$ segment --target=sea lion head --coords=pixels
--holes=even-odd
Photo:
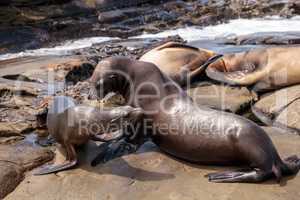
[[[123,60],[122,58],[118,59],[113,58],[109,58],[99,62],[94,71],[93,74],[88,81],[95,87],[90,90],[91,95],[97,96],[101,98],[102,98],[109,92],[114,92],[118,94],[124,95],[121,91],[127,92],[126,87],[128,87],[130,78],[129,78],[127,73],[124,73],[124,69],[128,66],[127,60]]]

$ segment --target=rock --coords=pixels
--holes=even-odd
[[[43,56],[41,57],[35,57],[19,58],[2,61],[0,61],[2,68],[0,74],[3,78],[13,80],[19,81],[20,85],[24,85],[33,86],[44,90],[47,89],[43,83],[55,84],[57,87],[60,81],[63,85],[65,81],[75,83],[79,80],[83,80],[90,76],[95,65],[87,61],[84,57],[80,56]],[[10,82],[16,85],[16,82],[12,81]],[[82,73],[80,77],[78,73]]]
[[[29,96],[33,97],[38,95],[39,90],[36,89],[27,85],[22,84],[22,82],[18,83],[19,82],[15,82],[1,83],[0,81],[0,95],[1,101],[8,99],[15,95]]]
[[[38,28],[28,27],[23,27],[19,26],[18,28],[14,27],[1,27],[0,30],[0,36],[1,40],[0,49],[0,53],[6,53],[7,50],[10,50],[12,52],[20,51],[28,49],[34,49],[39,48],[43,45],[41,44],[44,43],[49,39],[49,37],[48,33],[43,30]],[[11,11],[6,9],[6,14],[5,11],[0,7],[0,25],[3,18],[7,24],[11,21],[16,20],[14,19],[13,19],[12,15],[16,15],[16,13],[8,13]],[[3,13],[8,16],[2,18],[1,15]]]
[[[21,6],[26,6],[43,5],[45,4],[50,5],[48,4],[62,3],[70,1],[71,0],[2,0],[0,4],[0,5],[4,5]]]
[[[150,2],[152,1],[148,0],[113,0],[115,1],[107,0],[94,0],[97,8],[99,9],[110,10],[114,8],[120,8],[125,7],[138,6],[145,3]]]
[[[25,142],[21,142],[13,145],[0,145],[0,161],[6,161],[14,163],[20,166],[26,171],[30,170],[43,164],[53,159],[54,155],[52,151],[46,148],[42,148],[37,146],[34,147],[30,145]]]
[[[16,122],[0,122],[0,137],[20,136],[21,136],[21,134],[27,133],[31,130],[33,129],[32,125],[28,123]]]
[[[12,192],[23,179],[24,175],[24,172],[30,170],[47,162],[53,159],[54,155],[52,151],[39,147],[33,147],[25,142],[21,142],[13,145],[0,145],[0,199],[4,198],[8,193]]]
[[[26,137],[24,136],[11,136],[9,137],[0,137],[0,145],[3,144],[12,144],[16,142],[24,139]]]
[[[245,87],[237,88],[239,87],[232,87],[224,85],[220,85],[209,83],[202,83],[193,86],[186,91],[192,98],[196,104],[201,105],[208,106],[215,109],[227,111],[235,113],[240,113],[244,111],[249,108],[251,103],[255,101],[256,96],[252,93]]]
[[[98,21],[101,23],[110,23],[118,21],[123,20],[127,17],[126,16],[123,11],[119,10],[115,10],[113,11],[101,12],[98,16]]]
[[[0,159],[0,199],[2,199],[8,194],[14,190],[17,186],[23,179],[24,178],[22,168],[15,164],[10,162],[2,161]]]
[[[300,176],[284,178],[282,182],[286,187],[280,187],[276,180],[271,180],[263,184],[216,184],[210,183],[204,175],[215,172],[225,171],[233,168],[230,167],[221,167],[197,165],[178,160],[159,152],[156,146],[151,143],[147,143],[140,149],[138,153],[115,159],[105,164],[94,167],[90,167],[90,162],[99,150],[94,143],[90,143],[80,155],[80,162],[79,166],[71,170],[44,176],[32,176],[29,174],[13,193],[9,194],[5,199],[21,199],[25,200],[30,199],[74,199],[72,200],[93,198],[96,199],[121,199],[125,200],[140,199],[169,199],[173,200],[180,199],[205,199],[209,200],[225,198],[250,200],[255,199],[285,199],[298,200],[300,183]],[[283,158],[291,155],[300,152],[300,138],[295,135],[285,133],[277,129],[271,128],[266,128],[280,154]]]
[[[236,13],[237,16],[244,17],[252,17],[256,16],[259,17],[269,15],[278,15],[289,17],[295,14],[295,9],[293,9],[294,5],[290,0],[259,0],[239,0],[235,1],[231,1],[230,3],[230,7],[233,13]]]
[[[38,89],[26,84],[23,82],[17,82],[9,80],[2,80],[1,78],[0,83],[0,137],[4,137],[21,136],[26,133],[27,133],[36,127],[36,115],[40,112],[35,102],[39,93]]]
[[[265,95],[261,97],[261,98],[252,108],[253,113],[263,122],[268,125],[272,125],[277,126],[296,132],[300,133],[300,128],[299,124],[300,120],[299,108],[300,98],[300,84],[295,86],[288,87]]]
[[[273,124],[276,126],[284,128],[286,127],[290,128],[294,130],[299,134],[300,134],[300,98],[290,104],[283,110],[280,113],[276,118]]]
[[[300,44],[300,32],[283,32],[285,33],[279,32],[261,32],[259,33],[250,34],[248,35],[236,36],[229,38],[225,39],[224,43],[226,44],[241,45],[285,45]]]

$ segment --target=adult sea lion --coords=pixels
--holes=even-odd
[[[122,57],[115,57],[106,59],[98,64],[90,80],[99,87],[104,88],[113,85],[110,89],[123,95],[129,105],[141,107],[144,113],[144,121],[151,124],[150,133],[154,143],[162,150],[178,158],[197,163],[218,165],[239,164],[249,165],[249,169],[208,174],[209,180],[215,182],[261,182],[275,175],[279,181],[283,175],[295,174],[299,171],[300,163],[300,159],[296,156],[291,156],[283,161],[280,157],[271,140],[264,130],[253,122],[240,116],[195,105],[192,100],[183,89],[162,72],[154,64],[130,59]]]
[[[206,49],[201,49],[191,46],[180,43],[172,42],[168,42],[151,50],[142,56],[139,60],[146,62],[150,62],[156,65],[163,72],[176,82],[181,86],[186,86],[186,81],[191,80],[196,77],[200,75],[205,69],[204,64],[208,61],[207,65],[213,62],[221,56],[214,52]]]
[[[135,123],[142,115],[142,110],[139,108],[134,108],[129,106],[125,106],[113,108],[101,108],[101,109],[90,106],[80,105],[76,106],[72,98],[64,96],[59,96],[54,98],[52,105],[51,105],[47,115],[47,124],[48,130],[51,135],[66,151],[66,162],[60,165],[43,168],[34,174],[37,175],[42,175],[60,171],[71,168],[77,164],[77,155],[75,150],[75,146],[85,144],[90,139],[97,141],[107,142],[121,137],[123,133],[122,125],[128,125],[128,123]],[[104,138],[102,134],[106,135]]]
[[[300,61],[298,58],[300,55],[300,47],[274,47],[270,48],[256,49],[240,53],[230,54],[225,55],[220,59],[209,66],[206,70],[208,76],[213,79],[233,85],[245,85],[243,86],[253,85],[255,90],[259,91],[266,90],[275,89],[286,86],[300,83]]]

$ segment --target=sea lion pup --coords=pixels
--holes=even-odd
[[[193,80],[193,78],[198,77],[203,71],[204,73],[205,68],[204,64],[208,61],[210,62],[206,64],[209,64],[213,62],[221,56],[210,50],[202,49],[187,45],[179,43],[173,42],[168,42],[149,51],[145,54],[138,60],[155,64],[158,68],[172,79],[181,86],[185,86],[189,80]]]
[[[283,175],[295,174],[299,171],[300,163],[300,159],[296,156],[292,156],[283,161],[280,157],[271,140],[264,130],[253,122],[247,119],[237,115],[211,109],[207,107],[200,107],[196,105],[183,89],[162,72],[154,64],[130,59],[122,57],[112,57],[104,60],[98,64],[91,79],[102,88],[113,85],[112,90],[123,95],[129,105],[141,107],[144,112],[144,120],[151,123],[150,134],[153,141],[163,151],[178,158],[193,162],[204,164],[220,165],[243,164],[249,166],[249,169],[209,174],[209,180],[215,182],[261,182],[275,175],[279,181]]]
[[[231,54],[225,55],[220,59],[209,66],[206,70],[207,76],[215,80],[233,85],[242,85],[244,86],[253,85],[255,90],[260,91],[274,89],[295,84],[300,83],[300,59],[297,58],[300,56],[300,47],[273,47],[271,48],[256,49],[240,53]]]
[[[101,109],[89,106],[81,105],[76,106],[72,98],[64,96],[55,97],[47,115],[47,124],[48,130],[51,135],[66,151],[66,162],[60,165],[47,167],[35,173],[35,175],[42,175],[69,169],[77,164],[77,155],[75,150],[75,146],[85,144],[90,139],[97,141],[107,142],[112,140],[121,138],[123,129],[128,123],[135,123],[142,115],[142,110],[139,108],[135,108],[128,106],[124,106],[113,108],[101,108]],[[105,137],[101,137],[101,133],[105,135]],[[113,131],[108,133],[107,131]],[[112,134],[114,138],[111,137]]]

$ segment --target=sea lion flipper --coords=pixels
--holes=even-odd
[[[190,80],[194,77],[195,77],[200,74],[201,74],[202,71],[206,70],[209,65],[215,62],[219,59],[223,57],[224,56],[220,54],[216,54],[218,55],[213,56],[207,60],[204,64],[201,65],[197,64],[202,62],[202,58],[198,58],[193,61],[184,67],[182,69],[180,73],[180,83],[184,84],[185,83],[189,80]],[[192,66],[196,66],[194,65],[199,66],[198,68],[189,73],[188,73]]]
[[[137,148],[138,150],[138,145],[137,145],[127,142],[123,139],[118,141],[110,143],[106,143],[102,145],[100,145],[100,148],[104,148],[103,149],[94,159],[91,163],[91,166],[95,166],[101,163],[103,164],[113,159],[136,152]]]
[[[272,171],[268,172],[263,171],[258,169],[257,170],[251,169],[247,169],[245,170],[229,171],[225,172],[215,173],[208,174],[207,176],[210,182],[221,183],[229,183],[240,182],[238,183],[244,182],[248,182],[256,183],[264,181],[264,180],[272,175]]]
[[[77,160],[73,160],[75,161],[69,161],[60,165],[54,165],[43,168],[40,170],[34,173],[34,175],[44,175],[53,173],[61,171],[72,168],[73,167],[77,164]]]
[[[156,48],[156,50],[159,50],[157,51],[167,48],[184,48],[193,50],[198,51],[199,49],[195,47],[187,45],[182,43],[174,42],[170,41],[172,42],[168,42]]]

